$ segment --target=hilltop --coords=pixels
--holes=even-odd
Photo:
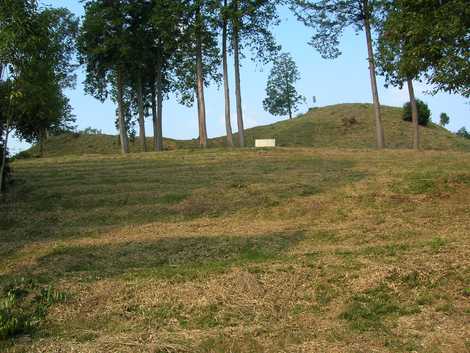
[[[372,106],[368,104],[341,104],[312,109],[307,113],[291,120],[286,120],[268,125],[246,129],[246,141],[248,147],[252,147],[256,138],[276,138],[278,146],[285,147],[303,147],[361,149],[375,148],[375,129]],[[47,156],[94,154],[108,154],[119,153],[119,136],[103,135],[78,135],[70,134],[50,138],[45,147]],[[402,120],[402,108],[383,106],[383,115],[386,143],[388,148],[397,149],[404,149],[411,148],[412,138],[412,132],[411,123]],[[428,127],[421,128],[421,140],[422,148],[428,150],[443,150],[470,151],[470,141],[456,136],[446,129],[430,122]],[[166,149],[171,150],[185,148],[197,148],[198,144],[196,139],[186,141],[170,139],[165,139],[164,145]],[[209,147],[223,147],[225,143],[225,136],[209,139]],[[133,141],[131,145],[131,152],[141,152],[138,141]],[[24,155],[37,155],[39,149],[35,146]],[[149,137],[147,145],[152,146],[153,140]]]

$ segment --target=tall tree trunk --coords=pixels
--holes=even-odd
[[[41,128],[39,134],[39,138],[40,156],[42,157],[44,156],[45,144],[45,142],[47,138],[47,130]]]
[[[5,138],[3,146],[2,161],[0,168],[0,191],[1,193],[4,189],[4,182],[5,184],[4,176],[6,165],[6,159],[7,153],[8,141],[10,129],[10,117],[8,117],[6,123]],[[0,140],[4,132],[0,131],[1,134],[2,132],[2,135],[0,135]]]
[[[123,92],[124,88],[123,75],[122,68],[118,68],[117,73],[117,90],[118,112],[118,116],[120,135],[121,149],[123,154],[129,153],[129,146],[128,139],[127,130],[125,122],[124,111]]]
[[[413,149],[419,150],[420,146],[419,135],[419,121],[417,105],[414,90],[412,79],[408,79],[407,82],[410,100],[411,110],[412,114],[413,136]]]
[[[156,106],[157,112],[156,110],[155,132],[156,136],[155,140],[156,146],[156,151],[163,151],[163,141],[162,124],[163,110],[162,112],[163,106],[163,91],[162,72],[162,68],[159,59],[156,69]]]
[[[224,92],[225,104],[225,119],[227,138],[227,144],[229,147],[233,147],[233,139],[231,123],[230,95],[229,89],[228,72],[227,44],[227,18],[224,12],[223,17],[223,24],[222,43],[223,65]],[[224,9],[228,8],[227,7],[227,0],[224,0]]]
[[[241,93],[240,74],[240,66],[239,43],[239,33],[238,20],[234,18],[233,29],[233,39],[235,79],[236,109],[237,107],[237,117],[238,133],[239,147],[244,147],[245,145],[244,127],[242,105]],[[238,0],[235,0],[235,10],[238,10]]]
[[[196,90],[198,110],[199,136],[199,142],[201,147],[206,148],[207,146],[207,139],[206,116],[204,89],[203,59],[202,44],[202,35],[200,29],[198,29],[196,35]],[[203,19],[201,18],[200,9],[198,8],[196,12],[196,19],[198,23],[198,26],[202,26]]]
[[[145,125],[144,107],[143,92],[143,87],[142,76],[140,72],[139,75],[138,79],[137,96],[138,100],[139,122],[139,135],[140,143],[144,152],[148,151],[147,150],[146,142]]]
[[[156,95],[156,91],[155,76],[152,76],[151,87],[151,97],[152,115],[152,119],[154,134],[154,150],[159,152],[158,147],[158,140],[157,142],[158,136],[158,129],[159,131],[157,120],[157,108]]]
[[[289,80],[289,76],[287,73],[286,78],[286,87],[288,110],[289,118],[291,121],[292,117],[292,106],[291,93]]]
[[[363,8],[364,26],[366,37],[367,45],[371,87],[373,99],[374,110],[376,130],[377,147],[380,149],[385,148],[384,133],[381,117],[381,110],[377,86],[375,62],[373,48],[371,30],[370,26],[369,11],[369,7],[368,0],[363,1],[364,10]]]

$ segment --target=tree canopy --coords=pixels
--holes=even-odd
[[[292,119],[293,112],[297,111],[299,104],[305,101],[305,97],[296,91],[295,84],[300,78],[300,73],[295,62],[289,54],[283,53],[276,59],[272,68],[267,82],[266,93],[267,96],[263,102],[264,109],[274,115],[283,116],[288,115],[289,118]]]

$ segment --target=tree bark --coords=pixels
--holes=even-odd
[[[122,68],[118,68],[117,73],[117,90],[118,112],[118,117],[120,134],[121,150],[123,154],[129,153],[129,147],[127,131],[125,122],[124,111],[123,92],[124,88]]]
[[[157,112],[156,91],[155,77],[153,74],[151,84],[151,101],[152,115],[152,119],[154,134],[154,150],[159,152],[158,147],[158,143],[157,141],[158,137],[158,133]]]
[[[162,69],[160,64],[157,65],[156,80],[156,98],[157,104],[156,109],[157,107],[156,118],[156,151],[163,151],[163,137],[162,128],[163,106],[163,90],[162,73]]]
[[[47,137],[46,132],[48,130],[41,128],[39,134],[39,141],[40,153],[40,157],[43,157],[44,155],[44,149],[46,138]]]
[[[140,143],[144,152],[148,151],[147,150],[146,142],[145,125],[144,106],[143,93],[143,89],[142,76],[140,72],[139,75],[138,79],[137,96],[138,100],[139,120],[139,135]]]
[[[417,105],[414,90],[413,83],[411,79],[408,79],[407,82],[410,100],[411,110],[412,114],[413,136],[413,149],[418,150],[419,150],[420,146],[419,135],[419,119]]]
[[[384,133],[381,116],[381,110],[378,92],[376,76],[376,70],[373,49],[369,15],[369,7],[368,0],[364,0],[363,5],[364,29],[365,29],[367,45],[371,87],[373,99],[374,110],[376,130],[377,147],[382,150],[385,146]]]
[[[231,123],[230,95],[229,89],[228,72],[227,44],[227,19],[225,14],[223,14],[223,24],[222,43],[223,65],[224,92],[225,104],[225,119],[227,139],[227,144],[229,147],[233,147],[233,139]],[[224,9],[227,8],[227,0],[224,0]]]
[[[241,91],[240,77],[239,38],[239,33],[238,20],[234,18],[233,29],[233,39],[235,79],[236,109],[237,107],[237,117],[238,133],[239,147],[244,147],[245,145],[244,127],[242,106]],[[238,10],[238,0],[235,0],[235,10]]]
[[[206,113],[204,91],[204,84],[203,63],[202,40],[200,31],[200,27],[196,33],[196,91],[198,111],[199,139],[200,147],[207,148],[207,136],[206,117]],[[200,9],[198,8],[196,12],[196,19],[198,23],[198,26],[202,26],[203,19],[201,18]]]
[[[291,120],[292,118],[292,104],[290,88],[290,83],[289,76],[290,75],[286,74],[286,85],[288,108],[289,119]]]
[[[6,165],[6,159],[7,153],[8,141],[10,129],[10,117],[8,117],[7,120],[6,125],[5,136],[5,140],[3,146],[2,161],[0,169],[0,191],[1,193],[4,189],[4,182],[5,184],[4,176]]]

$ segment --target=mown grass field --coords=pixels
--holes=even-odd
[[[462,152],[426,152],[288,148],[271,150],[236,150],[178,151],[144,154],[61,157],[16,161],[13,165],[17,182],[0,208],[0,285],[4,288],[23,277],[64,294],[48,307],[44,316],[31,332],[0,341],[0,352],[377,352],[469,353],[470,347],[470,154]]]

